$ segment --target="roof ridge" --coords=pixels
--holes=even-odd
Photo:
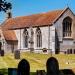
[[[59,13],[59,17],[58,15],[57,18],[52,22],[54,23],[58,20],[61,15],[68,9],[69,9],[71,8],[68,7],[64,8],[60,14]]]
[[[52,10],[45,12],[37,13],[28,15],[22,16],[18,16],[10,18],[5,20],[6,21],[13,19],[19,18],[23,17],[21,18],[26,17],[28,17],[38,15],[40,15],[53,12],[56,11],[61,11],[59,8],[58,10],[54,10],[50,11]],[[63,10],[63,9],[62,8],[62,10]]]
[[[52,24],[54,22],[56,22],[54,21],[58,19],[58,15],[59,17],[64,10],[63,9],[61,10],[55,10],[42,13],[35,14],[24,16],[20,16],[13,18],[11,18],[7,20],[6,21],[4,24],[5,26],[3,27],[7,28],[7,27],[11,29],[11,28],[15,29],[16,28],[27,27],[29,27],[31,25],[35,27],[36,26],[44,26]],[[14,27],[15,25],[15,28],[13,28]]]

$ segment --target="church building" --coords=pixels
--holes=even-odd
[[[75,16],[74,14],[68,6],[67,8],[60,10],[56,10],[43,13],[35,14],[27,16],[22,16],[14,18],[11,17],[11,13],[9,13],[6,20],[1,24],[0,29],[0,42],[2,45],[0,47],[6,52],[14,52],[15,50],[26,51],[40,52],[44,52],[44,50],[48,52],[46,53],[51,53],[55,54],[60,53],[64,53],[75,54]]]

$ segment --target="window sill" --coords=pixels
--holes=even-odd
[[[63,37],[63,39],[69,40],[67,39],[73,40],[73,38],[71,37]]]

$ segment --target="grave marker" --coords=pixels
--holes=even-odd
[[[20,51],[18,50],[17,49],[14,53],[15,60],[16,59],[20,59]]]
[[[4,57],[4,50],[2,50],[0,52],[2,57],[3,55]]]
[[[50,57],[47,61],[46,65],[47,71],[47,75],[59,75],[59,65],[57,59],[53,57]]]
[[[30,75],[30,67],[29,63],[26,59],[22,59],[19,63],[18,66],[17,75]]]
[[[45,75],[45,70],[37,70],[36,73],[36,75]]]
[[[8,68],[8,75],[17,75],[17,68]]]

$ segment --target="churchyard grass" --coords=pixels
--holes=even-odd
[[[17,68],[19,61],[24,58],[28,60],[30,64],[30,70],[32,73],[33,75],[35,71],[36,73],[36,69],[37,70],[45,69],[46,71],[46,62],[49,57],[50,57],[52,56],[49,54],[44,54],[32,53],[28,52],[24,52],[22,53],[21,54],[21,59],[14,59],[14,54],[10,53],[9,54],[5,54],[5,56],[3,57],[0,56],[0,72],[2,72],[6,73],[8,68]],[[74,69],[75,67],[75,55],[73,54],[68,54],[70,55],[66,54],[58,54],[56,55],[52,55],[53,57],[57,58],[57,59],[59,63],[59,68],[62,69],[66,68],[70,69]]]

